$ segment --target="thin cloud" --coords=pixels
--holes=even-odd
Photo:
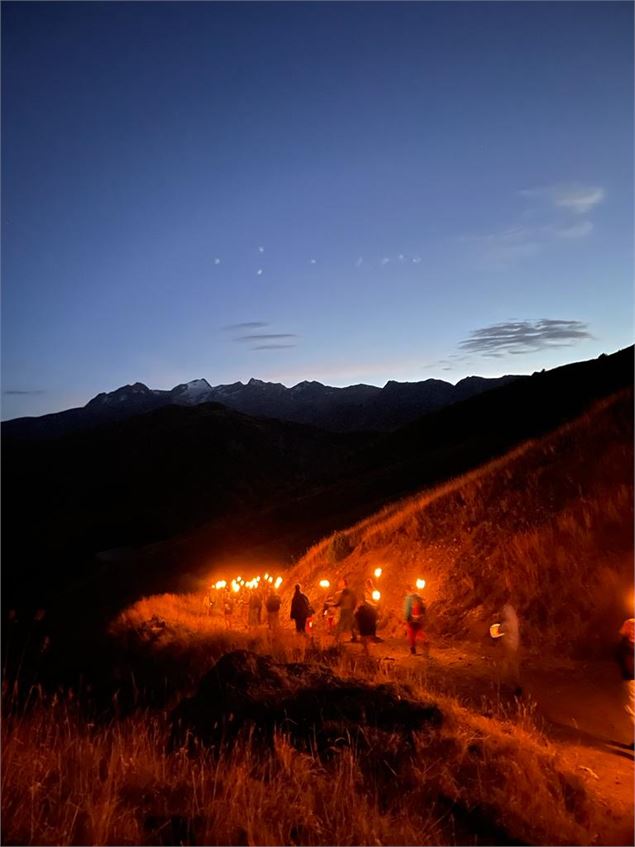
[[[263,246],[259,246],[258,248],[258,252],[262,254],[263,252],[264,254],[264,248]]]
[[[361,256],[359,256],[355,263],[355,267],[359,267],[362,265],[363,261],[363,257]]]
[[[593,223],[589,220],[582,220],[571,225],[558,228],[554,230],[554,233],[558,238],[573,239],[583,238],[589,235],[593,230]]]
[[[551,202],[555,207],[565,209],[577,215],[583,215],[588,213],[605,199],[606,193],[603,187],[597,186],[586,186],[578,184],[558,184],[551,186],[539,187],[521,190],[519,194],[524,197],[533,198],[544,198]]]
[[[317,261],[315,258],[311,258],[310,260],[309,258],[309,264],[314,265],[318,262]]]
[[[287,339],[291,339],[299,337],[295,334],[289,333],[268,333],[266,334],[248,334],[234,338],[233,340],[239,342],[246,342],[263,341],[263,342]]]
[[[417,256],[412,258],[412,262],[413,264],[417,264],[421,263],[422,260],[421,257]]]
[[[474,331],[458,345],[460,349],[472,354],[493,355],[533,353],[546,348],[571,346],[581,341],[592,338],[587,324],[576,320],[541,319],[536,321],[509,321],[488,326]]]
[[[258,345],[251,348],[253,350],[266,350],[283,349],[292,348],[298,346],[295,344],[265,344],[263,345]]]
[[[257,321],[248,321],[250,322],[245,322],[228,325],[224,326],[222,330],[229,331],[240,331],[245,330],[258,329],[263,328],[269,325],[267,322]]]
[[[219,265],[221,264],[221,260],[219,257],[215,257],[213,261],[214,263],[214,265]]]
[[[388,264],[390,262],[390,258],[386,257],[385,257],[381,259],[381,264],[384,265]]]
[[[263,274],[263,269],[259,268],[258,270],[257,268],[256,275],[258,275],[259,276]]]
[[[46,393],[46,390],[37,389],[33,390],[19,389],[8,389],[2,391],[3,395],[41,395]]]

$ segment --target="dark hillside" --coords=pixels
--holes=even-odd
[[[633,349],[541,373],[479,395],[429,415],[400,430],[382,436],[365,434],[336,435],[299,425],[246,417],[214,404],[191,407],[171,406],[88,432],[36,444],[4,437],[3,581],[5,605],[12,603],[20,585],[30,599],[95,575],[115,594],[176,589],[184,573],[208,573],[218,562],[249,557],[288,563],[323,535],[345,527],[397,499],[456,477],[498,456],[527,439],[543,435],[582,413],[594,402],[633,383]],[[127,548],[111,554],[95,555],[115,548]]]

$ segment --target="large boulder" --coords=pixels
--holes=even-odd
[[[208,747],[217,749],[241,736],[249,735],[256,744],[271,748],[276,730],[286,734],[295,747],[325,756],[342,746],[352,745],[359,749],[369,749],[390,739],[390,746],[411,746],[413,731],[438,728],[442,721],[442,713],[436,705],[416,700],[407,689],[391,684],[373,684],[357,679],[339,677],[324,664],[280,663],[271,658],[242,649],[224,655],[202,679],[195,695],[182,701],[172,714],[172,744],[178,746],[197,741]]]

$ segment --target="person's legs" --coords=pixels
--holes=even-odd
[[[416,640],[418,628],[415,624],[409,622],[407,625],[407,635],[411,654],[416,654]]]

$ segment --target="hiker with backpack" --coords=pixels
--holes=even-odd
[[[278,630],[279,624],[279,612],[281,603],[281,599],[278,593],[273,589],[271,589],[267,597],[265,605],[267,616],[267,624],[270,631],[275,632]]]
[[[409,592],[405,599],[404,616],[406,624],[408,641],[411,655],[416,655],[416,641],[418,637],[424,642],[424,655],[428,656],[429,648],[423,628],[426,609],[424,602],[420,595],[416,592],[412,586],[409,586]]]
[[[290,619],[295,620],[296,632],[306,636],[306,626],[307,620],[315,613],[307,596],[301,590],[301,585],[296,583],[291,603]]]
[[[365,598],[358,606],[354,613],[354,617],[361,642],[363,651],[365,655],[370,655],[369,649],[369,645],[374,639],[376,635],[377,619],[378,614],[376,605]]]
[[[356,604],[356,596],[353,591],[349,588],[347,579],[343,578],[340,583],[340,590],[334,606],[340,608],[340,614],[336,629],[336,644],[340,644],[343,632],[351,632],[351,641],[357,641],[355,631],[356,625],[354,616],[354,612]]]

